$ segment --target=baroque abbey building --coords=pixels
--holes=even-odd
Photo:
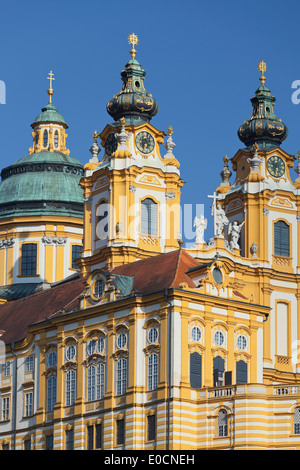
[[[225,157],[219,188],[212,188],[211,201],[213,236],[205,241],[206,220],[203,215],[195,218],[196,240],[192,248],[185,248],[180,238],[180,198],[183,185],[171,127],[165,132],[151,124],[158,111],[157,101],[145,87],[145,73],[136,57],[137,37],[132,33],[130,58],[121,74],[121,90],[108,101],[109,122],[101,133],[94,131],[90,160],[83,166],[67,149],[67,124],[53,102],[52,71],[50,75],[49,101],[31,125],[33,142],[28,154],[2,170],[0,186],[0,424],[0,450],[65,450],[113,450],[300,449],[300,360],[298,352],[300,337],[300,163],[281,148],[289,130],[274,111],[275,98],[265,83],[266,63],[260,62],[260,83],[251,99],[252,110],[237,132],[242,144],[231,160]]]

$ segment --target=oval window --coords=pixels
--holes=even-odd
[[[201,337],[201,330],[199,326],[194,326],[191,331],[191,336],[193,340],[193,341],[198,342],[200,341]]]
[[[148,335],[148,339],[149,343],[155,343],[158,337],[158,329],[154,327],[151,327],[149,330]]]
[[[215,334],[214,337],[215,344],[218,346],[222,346],[224,342],[224,336],[223,332],[218,330]]]
[[[218,285],[222,284],[222,278],[223,278],[221,270],[219,268],[215,267],[213,270],[212,275],[213,273],[213,277],[217,285],[218,283]]]
[[[245,350],[247,346],[247,339],[245,335],[239,335],[237,339],[237,345],[240,350]]]
[[[120,348],[124,348],[125,344],[126,346],[127,337],[126,339],[126,334],[124,333],[120,333],[117,338],[117,346],[120,350]]]

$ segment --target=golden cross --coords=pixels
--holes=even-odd
[[[132,44],[132,48],[130,52],[133,60],[136,54],[136,51],[134,47],[134,46],[138,44],[138,36],[133,33],[129,35],[128,40],[129,44]]]
[[[52,98],[51,98],[54,92],[53,91],[52,85],[52,81],[55,80],[54,75],[52,71],[53,70],[51,70],[48,75],[50,75],[46,78],[50,80],[50,84],[49,88],[47,92],[49,96],[49,103],[52,103]]]
[[[262,85],[264,85],[266,78],[264,75],[264,71],[265,73],[267,69],[266,63],[262,60],[258,63],[258,68],[261,72],[261,75],[260,80]]]

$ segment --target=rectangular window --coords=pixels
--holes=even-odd
[[[53,450],[53,435],[47,435],[46,438],[46,450]]]
[[[29,438],[30,439],[26,439],[24,442],[24,450],[31,450],[31,439]]]
[[[69,429],[71,430],[66,430],[66,450],[73,450],[74,448],[74,433],[73,429]]]
[[[9,420],[10,410],[10,397],[8,396],[2,398],[2,421],[6,421]]]
[[[94,427],[95,426],[91,425],[87,427],[87,449],[89,450],[93,450],[94,448]]]
[[[33,371],[34,367],[34,356],[28,356],[27,358],[26,356],[25,365],[25,370],[26,372],[30,372]]]
[[[87,449],[90,450],[97,449],[101,449],[102,445],[102,425],[103,424],[99,423],[95,425],[91,425],[87,426]]]
[[[199,353],[195,352],[194,352],[190,354],[190,382],[191,388],[193,388],[198,389],[202,387],[202,357]]]
[[[32,416],[33,414],[33,392],[29,392],[25,394],[25,416]]]
[[[121,395],[126,393],[127,385],[127,359],[123,358],[122,358],[117,362],[117,366],[116,375],[117,373],[116,380],[116,387],[117,395]]]
[[[147,433],[148,441],[155,440],[156,438],[156,416],[154,415],[149,415],[147,418]]]
[[[83,248],[83,246],[81,245],[72,245],[72,269],[79,269],[77,265],[75,264],[75,260],[80,258],[81,256],[81,251]]]
[[[2,373],[3,377],[9,377],[11,374],[11,363],[12,362],[8,361],[4,364],[3,363],[2,369]]]
[[[27,276],[36,275],[37,273],[37,244],[35,243],[27,243],[22,245],[21,267],[21,276]]]
[[[117,429],[117,433],[116,444],[119,445],[124,445],[125,439],[125,420],[123,419],[119,419],[121,420],[117,420],[116,425]]]
[[[96,449],[98,449],[102,448],[102,423],[98,423],[100,424],[96,424],[95,428],[96,434],[95,439],[95,443]]]

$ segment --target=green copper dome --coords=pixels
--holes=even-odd
[[[281,119],[276,117],[274,113],[274,105],[276,100],[269,89],[264,84],[266,78],[262,75],[260,78],[262,84],[257,89],[254,96],[251,100],[253,111],[251,118],[243,123],[238,130],[238,136],[243,143],[248,147],[252,147],[256,142],[260,149],[265,150],[280,146],[283,140],[285,140],[288,134],[288,129]]]
[[[62,124],[64,127],[68,127],[62,115],[58,112],[58,108],[55,107],[52,103],[48,103],[43,109],[42,107],[42,112],[36,117],[32,125],[33,126],[39,123],[43,123],[47,122],[56,123]]]
[[[0,218],[16,216],[44,215],[42,214],[79,217],[83,217],[83,191],[79,184],[80,179],[83,175],[83,165],[75,158],[59,152],[42,151],[37,153],[30,154],[20,159],[14,164],[3,169],[1,173],[0,192]]]
[[[144,85],[144,80],[146,73],[141,67],[140,63],[134,58],[135,54],[132,54],[132,59],[126,64],[125,69],[121,72],[121,76],[123,83],[121,91],[110,100],[107,105],[107,112],[117,121],[124,116],[126,120],[126,124],[131,125],[138,125],[150,121],[153,116],[157,114],[158,110],[158,102],[152,97],[151,93],[146,92]]]

